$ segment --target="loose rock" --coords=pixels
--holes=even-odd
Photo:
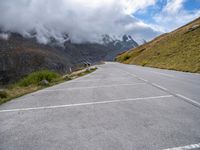
[[[40,81],[39,85],[46,86],[50,85],[49,84],[49,80],[48,82],[45,78],[44,80]]]

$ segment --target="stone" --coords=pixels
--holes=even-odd
[[[49,85],[49,81],[48,81],[45,79],[41,81],[40,82],[39,84],[43,86],[48,86]]]

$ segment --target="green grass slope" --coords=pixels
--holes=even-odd
[[[134,64],[138,65],[154,67],[168,69],[183,71],[192,72],[196,72],[200,73],[200,18],[198,18],[190,23],[172,32],[165,34],[162,35],[149,42],[134,49],[132,49],[124,53],[118,55],[116,59],[119,63],[120,62],[128,64]]]

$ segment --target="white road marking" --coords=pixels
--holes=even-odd
[[[151,72],[165,76],[170,77],[174,77],[174,75],[163,73],[152,71]]]
[[[127,79],[127,77],[116,77],[118,78],[114,77],[113,78],[101,79],[102,78],[96,79],[90,79],[82,80],[82,79],[74,81],[72,79],[70,83],[75,83],[78,82],[76,83],[83,82],[92,82],[105,81],[110,80],[108,81],[113,81],[120,80]]]
[[[193,100],[180,94],[176,94],[176,96],[180,97],[190,103],[197,105],[199,107],[200,107],[200,103],[195,101],[196,100]]]
[[[121,69],[119,70],[121,70],[125,72],[125,73],[134,77],[142,81],[147,82],[149,81],[145,79],[137,76],[137,75],[134,74]]]
[[[139,77],[137,75],[129,72],[122,69],[119,70],[121,70],[127,74],[132,75],[130,76]]]
[[[138,79],[144,81],[144,82],[148,82],[148,80],[138,77]]]
[[[89,79],[87,80],[78,80],[70,82],[70,83],[74,83],[87,82],[97,82],[102,80],[100,79]]]
[[[165,98],[174,97],[171,95],[166,95],[162,96],[148,97],[138,98],[134,98],[124,99],[120,99],[105,101],[93,102],[83,103],[71,104],[63,105],[47,106],[41,107],[25,108],[16,109],[4,110],[0,110],[0,113],[11,112],[27,111],[32,110],[37,110],[52,109],[61,108],[70,107],[81,106],[92,105],[103,104],[114,103],[125,102],[132,101],[145,100],[156,99]]]
[[[157,84],[153,83],[151,84],[154,85],[154,86],[166,91],[170,91],[169,90]]]
[[[192,104],[198,107],[199,109],[200,107],[200,103],[195,101],[196,100],[193,100],[184,96],[179,94],[175,94],[171,92],[166,88],[154,83],[148,82],[147,80],[145,81],[145,79],[138,77],[137,76],[130,73],[126,71],[124,71],[128,74],[134,76],[140,80],[147,82],[146,83],[154,86],[158,88],[163,90],[169,94],[171,94],[180,98],[191,104]],[[158,74],[162,74],[165,75],[163,74],[165,73],[160,73]],[[164,74],[167,75],[169,74]]]
[[[109,87],[124,86],[130,86],[144,84],[146,83],[133,83],[131,84],[117,84],[111,85],[97,86],[82,87],[67,88],[59,89],[51,89],[53,90],[49,89],[38,91],[41,92],[56,91],[60,91],[71,90],[84,89],[88,89],[101,88]]]
[[[200,148],[200,143],[196,144],[193,144],[179,147],[172,148],[166,149],[162,149],[165,150],[190,150]]]

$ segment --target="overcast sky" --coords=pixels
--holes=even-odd
[[[0,28],[6,31],[11,31],[20,33],[28,37],[30,32],[36,32],[37,40],[43,43],[48,42],[49,37],[53,37],[62,42],[63,40],[63,34],[69,34],[72,41],[77,43],[89,41],[91,42],[95,42],[100,40],[101,35],[106,34],[114,36],[120,36],[124,34],[131,34],[135,40],[139,42],[143,39],[149,40],[162,33],[170,31],[200,16],[200,0],[0,0]]]

